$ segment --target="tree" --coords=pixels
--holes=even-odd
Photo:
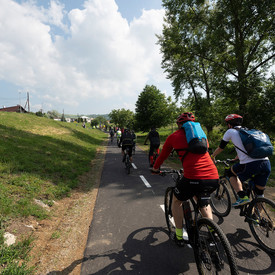
[[[47,115],[50,119],[60,118],[61,116],[61,115],[58,111],[54,110],[50,111],[49,112],[48,110]]]
[[[133,128],[134,122],[134,114],[132,111],[121,108],[123,109],[114,110],[113,109],[109,115],[110,119],[111,117],[111,122],[113,123],[120,128]]]
[[[216,99],[221,98],[227,101],[228,97],[232,99],[231,104],[232,109],[245,116],[248,112],[248,103],[259,91],[258,87],[267,81],[266,71],[274,63],[275,51],[274,43],[275,21],[274,2],[270,0],[259,1],[255,0],[219,0],[215,1],[191,0],[163,0],[163,4],[166,9],[165,24],[163,31],[163,35],[158,38],[163,54],[163,66],[166,70],[174,88],[175,95],[180,96],[188,91],[193,98],[194,109],[199,110],[201,98],[207,98],[203,102],[204,110],[208,104],[210,112]]]
[[[103,125],[107,125],[108,123],[107,119],[103,116],[97,116],[96,119],[98,122],[98,124],[101,128]]]
[[[140,94],[136,103],[136,110],[135,108],[136,113],[135,117],[136,123],[136,128],[143,131],[148,131],[152,127],[156,127],[156,128],[168,125],[171,120],[171,113],[169,110],[169,105],[167,100],[164,94],[159,91],[154,85],[146,85],[142,92]]]
[[[200,17],[202,22],[196,21],[196,24],[190,25],[190,16],[179,21],[178,14],[178,10],[167,1],[166,24],[163,30],[163,35],[159,37],[159,42],[163,56],[162,65],[172,83],[174,90],[174,94],[178,100],[181,96],[188,95],[184,108],[189,110],[193,110],[197,117],[201,117],[201,121],[210,133],[217,122],[213,113],[213,103],[214,95],[220,83],[223,81],[224,75],[221,69],[212,65],[209,61],[204,59],[200,56],[194,54],[193,44],[195,40],[199,44],[204,43],[204,35],[203,31],[207,27],[202,23],[204,18],[208,16],[201,10]],[[210,56],[210,49],[205,48],[205,54]],[[178,5],[178,1],[175,1],[174,5]],[[206,112],[210,115],[205,116]]]
[[[91,124],[92,128],[93,126],[97,127],[99,124],[99,122],[96,117],[95,119],[91,120]]]

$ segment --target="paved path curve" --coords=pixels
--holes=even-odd
[[[140,274],[149,275],[156,274],[160,275],[197,274],[197,272],[192,249],[188,247],[178,248],[168,239],[163,211],[161,207],[165,190],[168,185],[172,184],[172,180],[169,176],[163,177],[149,174],[148,157],[138,147],[133,161],[136,169],[132,169],[131,174],[127,175],[121,159],[120,150],[115,143],[108,146],[99,190],[82,266],[81,275],[96,274]],[[275,274],[275,259],[260,249],[250,232],[248,226],[238,214],[236,209],[224,220],[219,220],[215,216],[215,221],[219,223],[226,234],[232,246],[233,251],[237,259],[240,274]]]

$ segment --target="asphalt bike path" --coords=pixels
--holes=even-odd
[[[156,274],[161,275],[167,274],[171,275],[182,274],[197,274],[196,264],[194,260],[193,251],[190,247],[178,248],[168,237],[164,213],[162,208],[165,189],[169,186],[174,184],[171,176],[162,177],[157,175],[151,175],[148,163],[148,156],[137,147],[133,160],[134,164],[130,174],[126,173],[125,165],[122,161],[121,149],[114,142],[108,144],[101,180],[87,243],[82,264],[81,275],[94,274],[144,274],[149,275]],[[213,217],[225,232],[232,246],[237,262],[240,274],[275,274],[275,258],[261,250],[251,234],[248,226],[238,214],[238,210],[233,209],[228,217],[223,220]]]

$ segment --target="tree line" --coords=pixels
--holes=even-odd
[[[275,111],[275,79],[274,68],[275,46],[275,3],[271,0],[218,0],[214,1],[194,0],[163,0],[163,6],[166,10],[162,34],[158,36],[158,42],[160,46],[162,55],[162,66],[171,82],[176,100],[181,102],[181,109],[194,112],[199,121],[204,125],[208,132],[212,132],[213,128],[223,123],[225,116],[230,113],[238,113],[244,117],[244,124],[251,128],[258,128],[270,134],[274,134]],[[152,123],[159,127],[160,122],[163,126],[176,117],[174,113],[178,111],[171,99],[166,99],[155,86],[146,86],[140,95],[136,104],[135,114],[130,114],[133,118],[133,123],[138,129],[147,130]],[[114,120],[120,111],[126,112],[128,110],[113,110],[109,116]]]

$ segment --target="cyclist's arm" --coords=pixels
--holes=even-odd
[[[221,140],[219,147],[217,147],[211,156],[212,160],[213,159],[224,150],[224,149],[228,143],[229,142],[227,142],[223,140]]]

